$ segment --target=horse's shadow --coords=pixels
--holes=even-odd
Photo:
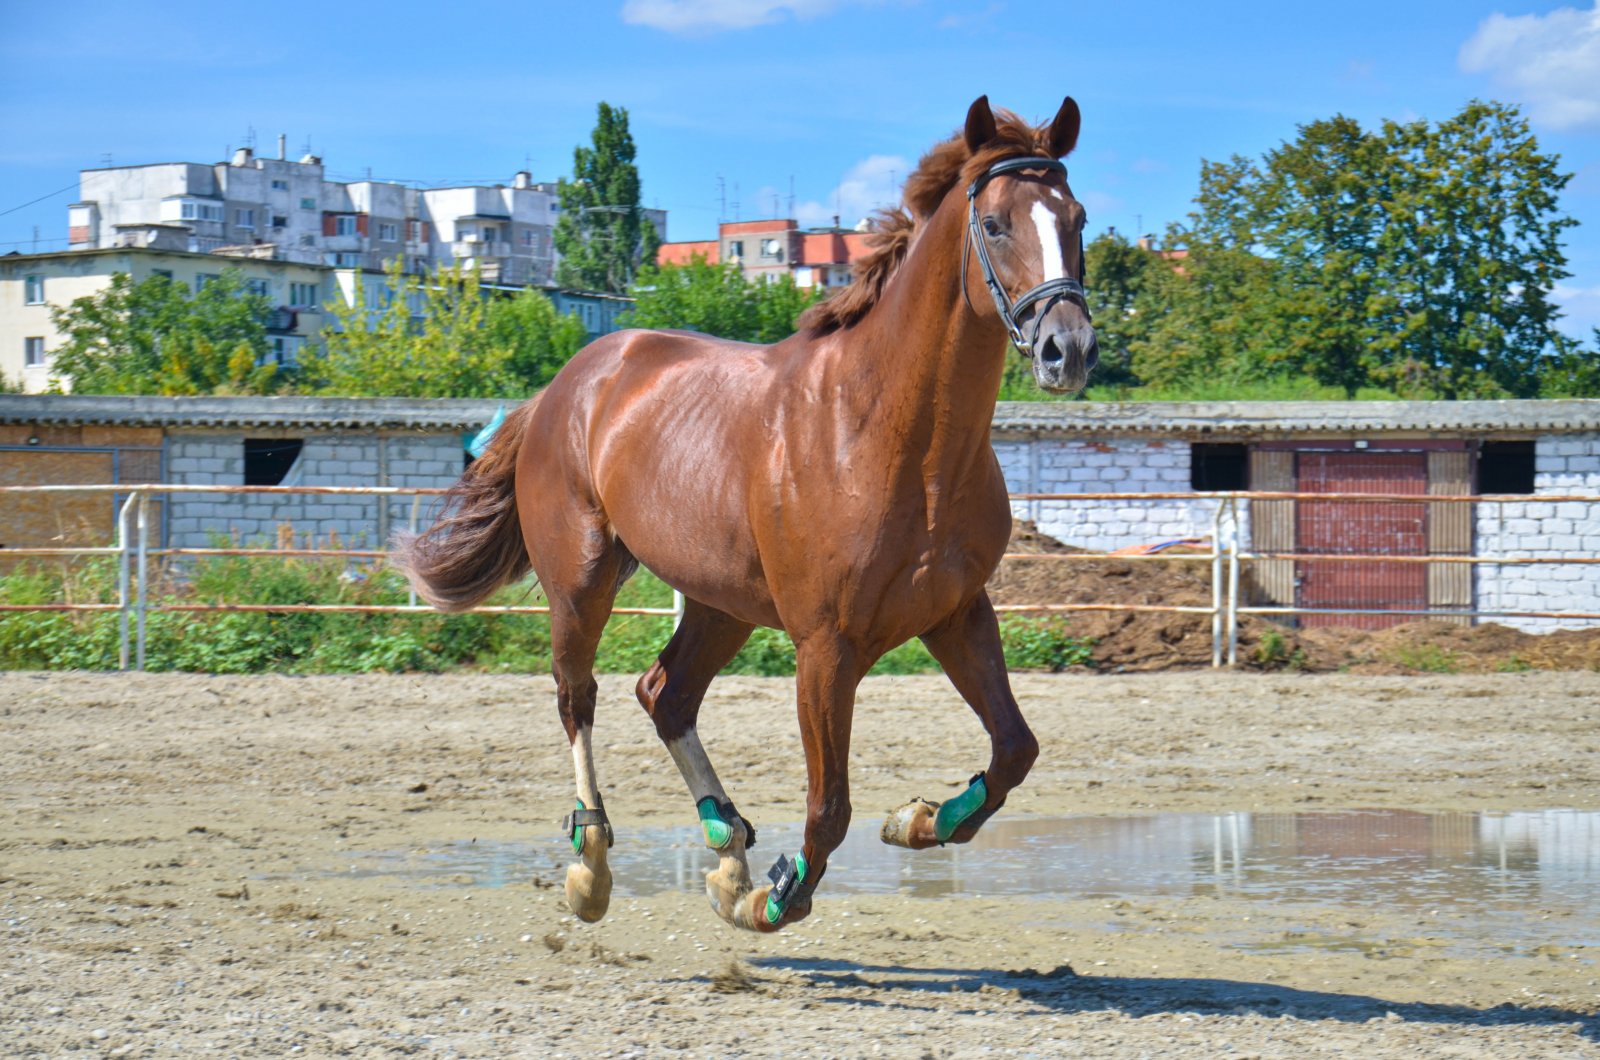
[[[1581,1037],[1600,1042],[1600,1015],[1547,1006],[1522,1006],[1506,1003],[1488,1008],[1429,1002],[1397,1002],[1364,995],[1302,989],[1266,983],[1210,978],[1171,978],[1080,975],[1064,964],[1051,971],[873,965],[840,960],[768,956],[749,958],[749,965],[795,972],[820,987],[869,985],[885,991],[922,991],[941,994],[982,993],[985,989],[1015,992],[1024,999],[1061,1014],[1114,1010],[1134,1018],[1158,1014],[1290,1016],[1355,1023],[1386,1019],[1420,1023],[1448,1023],[1474,1027],[1575,1024]]]

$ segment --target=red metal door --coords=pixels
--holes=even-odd
[[[1426,503],[1332,500],[1299,501],[1296,522],[1296,551],[1309,554],[1390,555],[1426,555],[1428,547]],[[1297,566],[1297,605],[1312,608],[1420,610],[1427,608],[1427,564],[1303,560]],[[1375,493],[1427,495],[1427,457],[1425,453],[1298,453],[1298,490],[1311,493]],[[1413,620],[1416,616],[1351,615],[1302,615],[1303,627],[1336,626],[1378,629]]]

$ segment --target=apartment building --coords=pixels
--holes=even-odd
[[[746,280],[772,280],[788,274],[800,288],[844,286],[850,282],[852,263],[867,252],[865,232],[840,228],[802,229],[794,219],[773,219],[721,223],[717,239],[662,244],[656,261],[661,264],[686,264],[697,256],[713,264],[725,262],[738,265]]]
[[[170,225],[130,226],[149,242],[117,248],[0,256],[0,377],[32,393],[46,389],[51,381],[50,358],[62,338],[53,321],[51,310],[107,288],[116,273],[125,273],[136,283],[160,274],[195,293],[230,268],[237,268],[250,288],[267,296],[273,308],[267,322],[271,356],[281,363],[293,363],[303,345],[323,330],[325,301],[339,293],[330,276],[336,271],[326,265],[173,249],[186,238]]]
[[[258,157],[251,148],[240,148],[227,163],[161,163],[82,170],[79,200],[69,206],[69,246],[73,250],[149,247],[204,253],[249,253],[300,264],[379,271],[392,258],[402,257],[407,273],[425,274],[455,263],[477,268],[485,282],[519,285],[551,285],[557,258],[552,235],[561,208],[555,183],[535,182],[527,171],[517,172],[509,185],[420,188],[396,182],[369,180],[346,182],[329,179],[322,158],[308,154],[296,161],[286,158],[281,137],[277,158]],[[666,239],[666,211],[642,210]]]

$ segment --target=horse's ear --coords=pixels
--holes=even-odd
[[[994,139],[997,133],[996,123],[986,95],[975,100],[969,109],[964,130],[964,139],[970,153],[974,154]]]
[[[1070,96],[1065,98],[1049,129],[1048,140],[1048,148],[1051,156],[1058,159],[1063,158],[1073,150],[1078,138],[1081,118],[1079,108],[1074,99]]]

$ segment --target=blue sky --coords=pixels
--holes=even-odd
[[[281,132],[296,155],[309,143],[339,179],[374,177],[424,182],[505,181],[526,164],[540,180],[569,173],[573,146],[589,137],[598,100],[629,108],[647,204],[668,209],[671,239],[709,238],[719,218],[791,216],[822,224],[838,211],[848,225],[895,196],[895,185],[929,145],[954,131],[977,94],[1041,121],[1072,94],[1085,114],[1071,180],[1090,211],[1091,231],[1159,232],[1189,211],[1201,160],[1258,155],[1295,135],[1297,125],[1342,112],[1372,127],[1386,118],[1443,120],[1473,97],[1519,103],[1543,145],[1574,175],[1561,207],[1582,225],[1567,235],[1570,277],[1556,292],[1570,335],[1600,325],[1600,8],[1514,0],[1355,0],[1339,5],[1161,2],[1130,5],[1032,0],[599,0],[512,4],[477,2],[265,7],[225,4],[196,7],[95,2],[56,5],[0,0],[0,212],[0,254],[14,249],[61,248],[78,169],[106,164],[219,160],[253,130],[260,150],[273,150]]]

